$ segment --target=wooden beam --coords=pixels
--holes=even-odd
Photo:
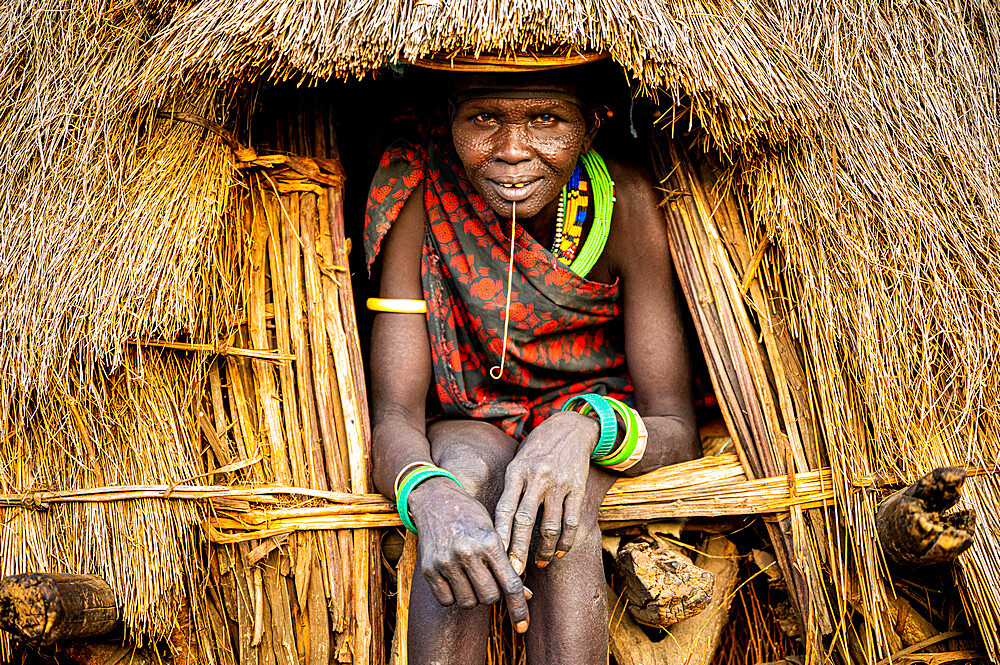
[[[0,580],[0,628],[27,642],[43,645],[49,645],[59,640],[96,636],[110,632],[118,622],[119,611],[113,591],[106,581],[96,576],[59,573],[28,573],[6,577]]]

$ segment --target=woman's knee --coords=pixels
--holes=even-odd
[[[505,469],[516,453],[516,442],[498,429],[489,424],[475,421],[447,421],[433,424],[428,432],[431,443],[432,458],[436,464],[456,475],[469,493],[492,511],[503,489]]]

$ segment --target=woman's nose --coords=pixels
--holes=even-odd
[[[514,164],[531,159],[532,153],[529,146],[526,126],[519,124],[505,124],[499,135],[494,152],[494,158],[507,163]]]

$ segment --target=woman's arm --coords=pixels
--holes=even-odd
[[[627,358],[638,411],[647,427],[649,434],[646,452],[642,460],[624,473],[630,476],[639,475],[663,466],[696,458],[701,454],[691,392],[690,365],[664,218],[652,180],[646,170],[619,166],[615,175],[622,184],[617,199],[623,214],[616,221],[621,232],[609,240],[610,257],[620,277]]]
[[[376,487],[386,496],[395,499],[393,484],[399,471],[412,462],[421,461],[431,462],[430,447],[425,435],[425,404],[432,373],[430,351],[425,318],[423,314],[377,313],[374,318],[371,345],[371,363],[373,402],[373,476]],[[384,242],[380,296],[386,298],[423,299],[420,277],[420,261],[424,230],[423,189],[421,185],[411,194]]]
[[[638,409],[649,432],[645,457],[624,473],[635,476],[665,465],[692,459],[700,454],[690,388],[690,372],[663,215],[658,208],[654,186],[645,171],[618,166],[614,171],[618,204],[614,214],[613,229],[603,255],[593,272],[598,279],[618,275],[622,290],[626,353]],[[580,508],[591,464],[590,455],[598,439],[599,427],[594,419],[575,413],[559,412],[548,418],[526,438],[514,460],[508,465],[504,492],[497,506],[495,519],[498,531],[513,559],[524,561],[540,505],[543,509],[539,541],[535,555],[541,567],[547,564],[556,552],[566,552],[572,546],[579,523]]]

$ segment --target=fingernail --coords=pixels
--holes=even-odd
[[[511,564],[513,568],[518,575],[522,574],[524,567],[520,560],[515,556],[510,557]]]
[[[522,620],[515,625],[516,632],[521,633],[525,633],[528,628],[528,620]]]
[[[527,586],[523,587],[525,598],[530,601],[533,597],[533,593]]]
[[[540,560],[536,560],[535,565],[539,568],[544,568],[548,565],[549,561]]]
[[[558,551],[555,553],[555,557],[560,559],[564,557],[567,553],[566,551]]]

